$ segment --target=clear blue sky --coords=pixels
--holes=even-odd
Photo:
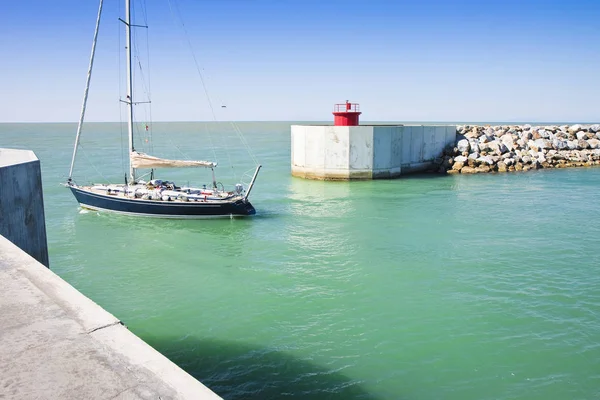
[[[180,11],[220,120],[331,120],[332,104],[348,99],[360,103],[365,121],[600,121],[600,0],[543,1],[513,0],[494,1],[310,0],[170,0]],[[76,121],[79,115],[98,4],[97,0],[3,0],[0,4],[0,121]],[[146,55],[146,32],[138,29],[144,72],[150,76],[153,120],[208,120],[212,118],[182,29],[171,13],[168,0],[135,0],[137,23],[144,23],[140,7],[145,1],[148,11],[150,64]],[[116,18],[124,16],[122,0],[106,0],[99,41],[97,62],[91,86],[88,121],[119,121],[119,96],[124,96],[123,74],[119,75],[119,52],[123,45],[123,28]]]

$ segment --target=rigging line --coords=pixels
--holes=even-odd
[[[239,128],[239,126],[234,122],[232,121],[230,122],[232,126],[237,133],[243,145],[245,146],[248,153],[252,159],[256,166],[259,164],[257,159],[254,154],[250,146],[245,137]]]
[[[217,121],[217,120],[213,105],[207,89],[204,77],[202,73],[190,40],[189,35],[186,28],[178,8],[176,4],[178,16],[179,14],[179,20],[183,30],[186,40],[194,61],[196,69],[200,78],[202,86],[214,120]],[[171,0],[168,0],[170,10],[174,19],[175,17],[173,9]]]
[[[148,98],[148,100],[150,100],[149,95],[149,90],[146,86],[146,77],[145,77],[142,65],[142,61],[139,55],[140,53],[137,43],[137,35],[133,35],[136,37],[132,39],[132,44],[134,56],[137,61],[141,77],[140,79],[142,83],[143,87],[144,90]]]
[[[201,81],[203,89],[205,94],[214,120],[217,121],[216,115],[214,109],[210,95],[209,95],[205,80],[200,68],[192,45],[180,11],[176,2],[175,7],[177,11],[182,28],[189,48],[195,63],[196,68]],[[240,137],[248,153],[252,159],[255,164],[259,164],[252,150],[248,144],[243,134],[237,125],[232,120],[231,123],[239,137]],[[173,9],[171,2],[171,0],[168,0],[171,13],[174,14]],[[174,20],[175,16],[173,15]]]
[[[237,180],[237,175],[235,170],[233,161],[232,160],[231,153],[229,150],[229,145],[227,139],[228,135],[219,135],[217,136],[221,138],[221,142],[224,144],[224,148],[228,158],[229,163],[233,176],[234,180],[238,181]]]
[[[148,105],[149,113],[150,125],[148,129],[148,135],[150,143],[150,150],[152,153],[154,152],[153,139],[152,135],[153,131],[152,107],[151,98],[151,84],[150,73],[151,69],[150,62],[149,39],[149,28],[145,30],[146,32],[146,52],[147,56],[148,78],[148,98],[150,102]],[[147,11],[147,5],[146,0],[143,0],[143,6],[142,8],[144,16],[144,22],[145,26],[149,26],[148,24]]]
[[[137,44],[138,37],[137,30],[132,30],[131,34],[132,36],[131,44],[134,57],[138,62],[140,69],[140,78],[138,78],[138,68],[131,68],[132,76],[132,82],[136,82],[139,80],[141,80],[144,87],[143,90],[145,90],[145,84],[143,71],[141,69],[141,62],[139,56],[139,52]],[[134,122],[136,122],[135,113],[137,108],[136,106],[132,112],[132,115],[134,123],[134,130],[135,136],[138,140],[139,148],[146,150],[145,148],[143,135],[140,134],[139,126]],[[132,21],[135,21],[137,13],[136,3],[135,0],[132,4]],[[132,98],[137,98],[137,85],[133,84],[132,87],[133,94]]]
[[[107,183],[110,183],[110,180],[103,175],[101,171],[99,171],[97,167],[95,165],[91,160],[84,147],[82,146],[80,146],[80,150],[81,149],[84,156],[89,163],[94,169],[99,176]]]
[[[209,138],[209,141],[211,149],[213,154],[214,160],[217,164],[218,163],[218,159],[217,157],[215,148],[211,133],[207,122],[204,122],[204,125]]]
[[[149,91],[146,85],[145,78],[146,80],[143,69],[140,57],[139,58],[137,44],[134,44],[133,46],[136,54],[135,55],[139,69],[141,77],[140,79],[142,83],[143,88],[148,100],[150,100]]]
[[[140,57],[139,58],[137,43],[134,46],[136,53],[135,57],[136,57],[140,72],[142,84],[145,95],[149,102],[151,101],[148,87],[146,85],[146,77],[145,77]],[[148,114],[148,108],[144,104],[143,109],[146,122],[149,119]],[[151,143],[147,146],[142,139],[142,145],[147,151],[151,147]],[[139,136],[143,139],[149,138],[147,133]],[[144,130],[144,132],[148,132],[148,130]],[[145,124],[147,127],[147,122]],[[148,106],[151,104],[150,102]],[[149,77],[148,80],[149,82]]]
[[[143,16],[144,21],[144,25],[147,26],[148,26],[147,11],[147,9],[146,0],[143,0],[143,2],[141,8]]]
[[[117,25],[118,33],[118,83],[119,89],[118,96],[121,100],[122,86],[122,64],[121,45],[122,47],[121,38],[121,25],[119,24]],[[119,122],[120,136],[121,154],[122,174],[126,173],[125,165],[124,148],[123,144],[124,140],[123,129],[122,104],[121,101],[118,102],[119,114]],[[117,4],[118,16],[120,12],[119,4]]]
[[[173,20],[177,20],[174,9],[176,9],[178,18],[188,46],[193,58],[195,66],[201,82],[203,90],[210,108],[213,119],[216,123],[218,121],[211,98],[208,92],[207,86],[192,45],[189,35],[178,6],[176,2],[174,8],[171,0],[168,1]],[[223,139],[225,143],[225,147],[234,177],[237,181],[237,175],[235,172],[235,167],[231,159],[231,155],[229,151],[227,140]],[[246,142],[246,149],[250,151],[250,149]],[[250,152],[252,158],[256,160],[252,153]]]
[[[150,88],[150,78],[145,76],[139,49],[137,31],[133,31],[132,33],[134,37],[132,41],[132,45],[135,59],[136,59],[140,77],[136,80],[141,81],[144,93],[149,102],[151,101]],[[153,143],[149,134],[142,135],[139,130],[139,127],[136,126],[137,131],[136,131],[140,147],[147,151],[153,152]],[[145,0],[140,10],[147,27],[147,13],[145,7]],[[145,105],[143,108],[144,115],[147,122],[152,115],[148,116],[148,108],[152,109],[150,104],[147,109]],[[148,59],[149,57],[148,31],[146,28],[146,44]],[[134,19],[136,14],[135,2],[134,5]],[[137,75],[137,68],[135,68],[133,72]],[[144,132],[148,132],[150,131],[145,129]]]
[[[225,135],[221,134],[223,135],[218,135],[221,139],[221,141],[224,145],[225,151],[227,155],[229,162],[230,168],[231,168],[234,179],[235,180],[237,180],[237,176],[229,149],[228,135]]]
[[[184,153],[179,146],[172,141],[169,136],[167,136],[167,140],[171,146],[172,146],[177,149],[180,154],[186,159],[191,159],[188,154]]]
[[[248,154],[254,163],[257,165],[259,164],[257,159],[252,149],[240,128],[238,124],[234,121],[230,120],[229,123],[237,134],[238,137],[244,146]],[[221,103],[223,103],[222,100]]]
[[[119,122],[120,132],[121,156],[121,160],[122,172],[124,175],[126,171],[125,166],[125,155],[123,143],[124,142],[123,127],[122,108],[120,104],[119,109]]]

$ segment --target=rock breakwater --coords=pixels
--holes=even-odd
[[[439,161],[439,172],[451,174],[463,174],[516,171],[525,171],[533,169],[577,167],[600,165],[600,124],[590,125],[575,125],[549,126],[513,125],[491,126],[479,126],[465,125],[457,127],[457,140],[454,147],[445,149],[443,156]]]

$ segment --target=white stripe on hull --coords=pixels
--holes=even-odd
[[[225,218],[242,217],[246,217],[249,215],[238,214],[216,215],[180,215],[158,214],[153,214],[139,213],[119,211],[101,208],[80,203],[80,207],[93,211],[110,212],[124,215],[135,216],[148,217],[153,218],[176,219],[210,219]]]

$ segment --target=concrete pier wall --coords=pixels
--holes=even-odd
[[[115,317],[103,309],[5,238],[0,235],[0,389],[0,393],[10,399],[221,399],[217,395],[132,333]]]
[[[32,151],[24,150],[4,149],[0,148],[0,234],[8,239],[26,252],[42,264],[49,267],[41,175],[40,162]]]
[[[340,180],[396,178],[402,175],[426,170],[434,165],[434,160],[442,155],[444,148],[456,142],[456,126],[439,126],[365,125],[358,126],[292,125],[291,130],[291,165],[292,175],[309,179]]]

